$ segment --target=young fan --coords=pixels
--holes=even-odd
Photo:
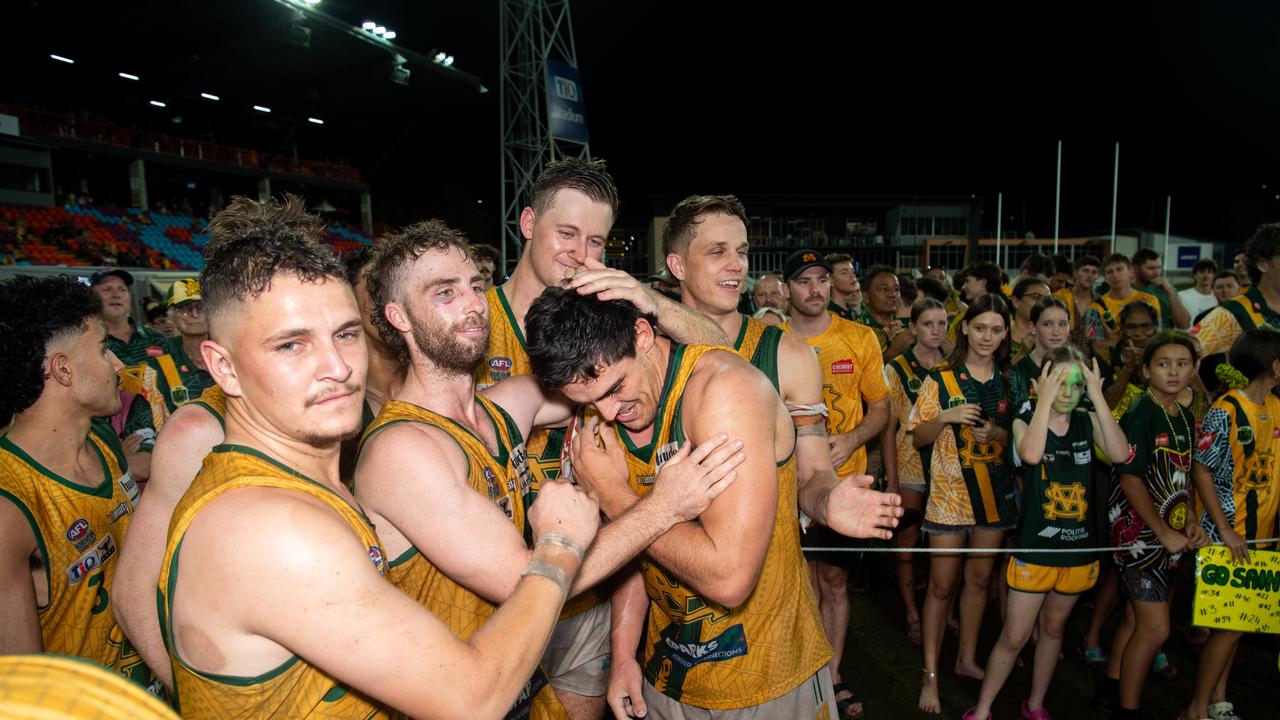
[[[1070,319],[1066,304],[1058,297],[1044,297],[1035,303],[1029,311],[1029,319],[1032,327],[1034,340],[1031,350],[1016,361],[1010,372],[1011,395],[1015,414],[1021,413],[1027,400],[1032,396],[1032,383],[1040,376],[1042,363],[1047,352],[1068,343],[1070,336]]]

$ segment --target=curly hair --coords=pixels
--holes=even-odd
[[[305,282],[321,283],[334,278],[346,283],[346,269],[329,247],[319,244],[325,228],[320,218],[307,212],[303,200],[296,195],[285,195],[283,203],[273,200],[258,202],[242,196],[233,197],[231,203],[214,217],[208,228],[211,238],[204,251],[206,262],[200,280],[206,315],[210,318],[211,335],[215,333],[216,321],[232,306],[258,296],[269,289],[274,278],[280,274],[290,274]]]
[[[46,277],[18,276],[0,283],[0,332],[6,340],[0,344],[0,366],[5,374],[6,382],[0,385],[0,415],[5,421],[14,414],[28,409],[40,399],[45,381],[44,359],[51,343],[84,331],[88,319],[100,313],[102,306],[100,297],[86,285],[66,275]]]
[[[373,321],[383,342],[396,353],[402,363],[409,363],[411,358],[409,348],[400,333],[386,318],[385,307],[389,302],[404,302],[404,283],[408,265],[429,251],[443,251],[457,247],[468,259],[473,257],[472,247],[462,232],[452,229],[440,220],[432,219],[415,223],[395,232],[386,234],[374,248],[367,270],[366,279],[369,297],[373,306]]]

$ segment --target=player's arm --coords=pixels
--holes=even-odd
[[[37,547],[33,528],[21,510],[10,499],[0,496],[0,655],[15,654],[37,654],[43,651],[35,589],[32,578],[31,557]]]
[[[548,390],[532,375],[518,375],[503,380],[483,390],[479,394],[501,406],[512,418],[526,439],[533,427],[562,427],[571,419],[576,406],[558,391]]]
[[[188,529],[180,561],[197,572],[200,589],[237,588],[236,593],[219,592],[216,611],[232,630],[267,639],[370,697],[415,717],[446,718],[499,717],[511,706],[539,661],[565,598],[560,583],[541,574],[522,577],[506,603],[465,643],[458,639],[441,621],[379,575],[350,527],[330,508],[297,499],[287,492],[249,489],[234,503],[230,493],[207,507]],[[564,484],[554,484],[542,496],[553,498],[531,518],[537,532],[561,531],[583,545],[589,544],[598,521],[598,507],[584,494]],[[579,561],[570,549],[545,543],[535,550],[534,559],[556,568],[572,579]],[[245,562],[243,558],[260,557],[263,547],[272,548],[271,562]],[[183,618],[177,617],[174,626],[182,628]]]
[[[678,343],[693,344],[726,345],[728,341],[719,326],[707,316],[680,303],[675,302],[643,284],[627,273],[606,267],[603,263],[588,257],[584,259],[584,265],[587,269],[574,277],[569,285],[581,294],[596,294],[599,300],[619,299],[628,301],[644,313],[657,318],[657,327],[666,335]]]
[[[611,654],[607,700],[615,718],[642,717],[648,712],[642,696],[643,676],[636,656],[649,603],[644,587],[643,578],[638,569],[633,569],[611,594],[611,619],[610,638]]]
[[[111,606],[113,614],[125,634],[152,670],[167,686],[172,687],[172,670],[160,630],[155,595],[167,539],[167,532],[173,511],[200,468],[204,458],[214,446],[225,438],[221,425],[208,411],[198,405],[185,405],[178,408],[161,429],[152,454],[152,478],[130,521],[113,581]]]

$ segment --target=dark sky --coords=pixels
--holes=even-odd
[[[1064,140],[1062,235],[1103,231],[1109,227],[1113,147],[1121,142],[1119,225],[1163,227],[1165,195],[1173,195],[1173,232],[1233,243],[1262,219],[1276,219],[1280,179],[1275,171],[1280,74],[1280,6],[1274,3],[1138,4],[1109,3],[1046,14],[1042,5],[983,10],[898,3],[891,9],[862,6],[833,11],[830,4],[776,3],[751,11],[742,3],[658,2],[579,2],[571,4],[593,154],[607,159],[623,193],[624,217],[644,218],[650,196],[706,192],[750,194],[980,194],[994,210],[996,192],[1005,192],[1006,225],[1051,236],[1056,142]],[[403,161],[426,153],[450,181],[438,184],[446,194],[497,201],[498,3],[325,2],[327,11],[346,17],[366,13],[400,32],[400,42],[424,52],[438,46],[456,55],[458,66],[479,76],[492,93],[455,109],[437,124],[433,139],[407,143]],[[393,160],[381,170],[383,183],[405,171]]]

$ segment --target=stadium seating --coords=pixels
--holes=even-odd
[[[110,258],[116,258],[119,265],[167,269],[199,271],[203,266],[203,249],[209,240],[205,220],[184,215],[170,215],[111,206],[70,204],[62,207],[47,207],[0,204],[0,255],[6,264],[85,266],[110,264]],[[325,233],[324,241],[343,254],[371,244],[371,239],[358,231],[342,226],[332,226]]]

